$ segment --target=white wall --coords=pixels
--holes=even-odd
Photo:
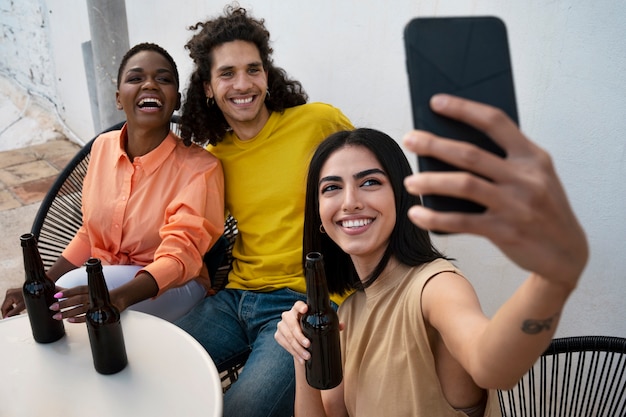
[[[42,1],[33,0],[20,2],[15,2],[8,0],[0,0],[0,49],[2,53],[0,61],[0,67],[11,75],[21,86],[35,86],[38,94],[52,98],[55,94],[53,63],[50,54],[44,53],[49,46],[47,15]]]
[[[564,314],[558,335],[591,334],[626,335],[625,305],[626,287],[626,257],[622,253],[626,236],[626,150],[626,41],[626,3],[620,0],[520,1],[474,0],[366,2],[353,0],[241,0],[256,16],[265,18],[273,39],[275,62],[301,81],[313,101],[326,101],[339,107],[358,125],[378,128],[398,139],[411,128],[411,123],[402,40],[403,27],[413,16],[478,15],[498,15],[508,25],[521,126],[528,135],[552,153],[575,210],[587,231],[592,250],[592,257],[578,290],[573,296]],[[89,138],[93,133],[80,46],[90,36],[84,2],[55,0],[29,0],[45,4],[56,82],[56,94],[67,124],[82,137]],[[226,2],[195,0],[175,3],[165,0],[133,0],[126,3],[131,45],[143,41],[156,42],[168,49],[178,63],[183,81],[187,79],[192,64],[183,46],[191,34],[185,27],[221,12]],[[507,298],[525,276],[486,241],[466,236],[437,238],[438,243],[449,255],[457,258],[461,267],[473,280],[487,313],[492,314],[500,303]]]

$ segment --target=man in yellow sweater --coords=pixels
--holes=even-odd
[[[333,132],[354,128],[339,109],[323,103],[306,104],[307,96],[299,82],[288,79],[285,71],[273,65],[268,33],[262,20],[253,19],[243,8],[227,7],[224,16],[194,25],[196,33],[186,46],[195,64],[181,118],[183,140],[209,143],[208,149],[222,161],[225,177],[225,203],[227,211],[238,221],[239,234],[233,249],[233,267],[225,290],[205,299],[177,323],[205,347],[218,367],[243,352],[250,353],[243,372],[224,397],[224,416],[292,416],[295,391],[293,361],[290,355],[276,343],[273,336],[282,312],[288,310],[298,300],[306,300],[302,260],[302,246],[306,173],[313,151],[321,141]],[[339,303],[343,296],[334,294],[333,301]]]

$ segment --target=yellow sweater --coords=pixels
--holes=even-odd
[[[231,132],[217,146],[209,146],[208,150],[222,161],[225,179],[225,207],[238,222],[239,234],[233,248],[234,261],[227,288],[266,292],[287,287],[302,294],[306,292],[302,264],[302,246],[306,176],[310,159],[317,145],[330,134],[340,130],[352,130],[353,126],[341,111],[329,105],[321,103],[310,103],[285,110],[283,113],[272,113],[267,123],[257,136],[243,142]],[[332,296],[333,301],[338,303],[342,301],[340,297]]]

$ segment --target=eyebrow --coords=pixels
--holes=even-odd
[[[325,182],[339,182],[343,179],[339,176],[327,176],[322,178],[321,178],[318,184],[319,185],[320,185]]]
[[[129,68],[126,72],[126,74],[131,73],[142,73],[146,70],[142,67],[131,67],[133,68]],[[172,74],[174,73],[169,69],[167,68],[160,68],[156,70],[157,74],[167,73]]]
[[[384,171],[378,168],[373,168],[371,169],[365,170],[355,174],[355,175],[352,176],[356,179],[360,179],[367,176],[374,174],[380,174],[386,177],[387,175]]]
[[[382,175],[386,177],[387,175],[383,170],[376,168],[371,168],[373,169],[368,169],[357,173],[352,176],[356,179],[361,179],[370,175],[374,174],[378,174]],[[331,176],[333,175],[321,178],[318,184],[319,185],[325,182],[341,182],[342,178],[339,176]]]
[[[234,69],[237,66],[233,65],[225,65],[217,68],[216,71],[221,72]],[[263,65],[261,61],[255,61],[247,64],[247,68],[256,67],[262,67]]]

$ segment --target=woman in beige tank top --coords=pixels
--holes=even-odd
[[[331,292],[353,292],[339,308],[344,380],[337,388],[321,391],[307,386],[304,368],[310,342],[303,336],[298,320],[308,307],[298,301],[278,324],[275,339],[293,355],[296,372],[296,416],[379,416],[383,415],[432,416],[492,416],[501,414],[492,390],[512,388],[547,347],[555,333],[563,307],[578,282],[589,256],[585,234],[574,214],[548,154],[526,138],[502,112],[491,107],[448,96],[435,96],[430,104],[434,111],[484,130],[508,154],[504,159],[464,143],[440,138],[426,132],[410,132],[403,143],[412,152],[441,159],[468,172],[412,174],[402,150],[389,136],[369,128],[334,134],[321,144],[313,157],[308,175],[304,241],[304,252],[319,251],[325,256],[328,285]],[[532,272],[517,290],[490,319],[483,314],[474,289],[458,270],[433,247],[426,230],[475,234],[488,238],[520,267]],[[468,199],[487,207],[484,213],[435,212],[420,205],[417,195],[436,194]]]

